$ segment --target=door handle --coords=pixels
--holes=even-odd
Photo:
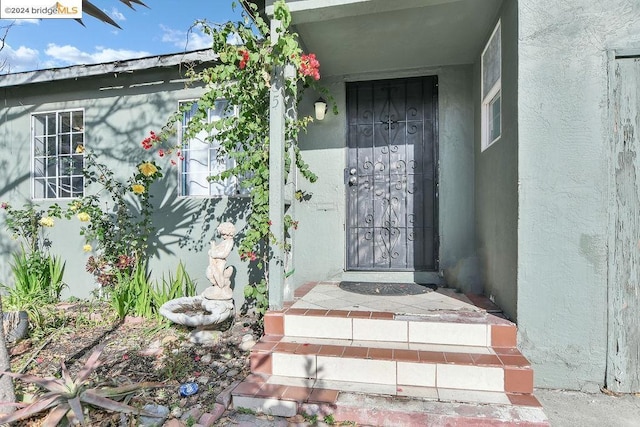
[[[357,185],[357,177],[355,176],[351,176],[348,181],[350,186],[354,186]]]

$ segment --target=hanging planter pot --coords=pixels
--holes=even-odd
[[[5,339],[7,343],[13,343],[18,341],[27,336],[29,329],[29,322],[28,313],[25,311],[12,311],[8,312],[3,312],[3,323]]]

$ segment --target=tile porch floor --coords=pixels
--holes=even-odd
[[[496,312],[500,311],[498,307],[492,304],[488,300],[480,301],[477,297],[456,292],[453,288],[440,288],[436,291],[416,295],[396,296],[364,295],[345,291],[338,287],[339,282],[324,281],[316,284],[310,288],[305,285],[295,291],[298,298],[290,308],[299,309],[315,309],[357,311],[388,312],[407,315],[426,315],[438,311],[466,311],[479,312],[483,311]]]

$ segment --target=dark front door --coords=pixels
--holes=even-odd
[[[345,183],[347,187],[347,270],[404,271],[428,271],[437,269],[437,205],[436,158],[437,76],[351,83],[347,85],[348,133],[348,156]]]

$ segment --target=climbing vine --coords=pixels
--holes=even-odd
[[[285,159],[285,178],[293,164],[304,178],[313,183],[317,178],[303,159],[297,142],[300,132],[305,131],[312,117],[296,117],[297,105],[305,89],[312,88],[335,104],[326,90],[318,85],[320,64],[314,54],[305,54],[300,47],[297,34],[290,31],[291,15],[284,1],[280,0],[274,3],[274,19],[281,22],[276,43],[270,42],[270,31],[266,23],[255,12],[253,20],[247,16],[241,22],[212,25],[205,22],[200,23],[205,33],[211,36],[213,51],[220,57],[215,65],[202,70],[192,70],[188,72],[189,79],[206,84],[206,92],[193,104],[184,106],[171,118],[160,139],[167,140],[175,124],[181,122],[186,111],[192,111],[191,119],[181,131],[185,142],[205,132],[210,143],[216,140],[219,144],[218,159],[233,158],[232,167],[209,180],[222,180],[235,177],[249,195],[250,205],[246,227],[239,243],[239,254],[242,259],[256,262],[261,269],[268,258],[268,242],[275,239],[270,231],[269,204],[269,130],[270,94],[273,76],[287,67],[296,71],[285,73],[284,90],[289,112],[285,121],[285,149],[293,154]],[[253,297],[263,309],[268,302],[266,281],[249,288],[247,296]],[[218,100],[226,100],[224,112],[219,120],[212,122],[207,120],[209,111],[215,108]],[[172,154],[183,160],[181,147],[175,146],[158,152],[163,156]],[[288,233],[299,223],[287,215],[284,225]],[[287,248],[287,242],[277,242]],[[157,140],[145,141],[154,144]]]

